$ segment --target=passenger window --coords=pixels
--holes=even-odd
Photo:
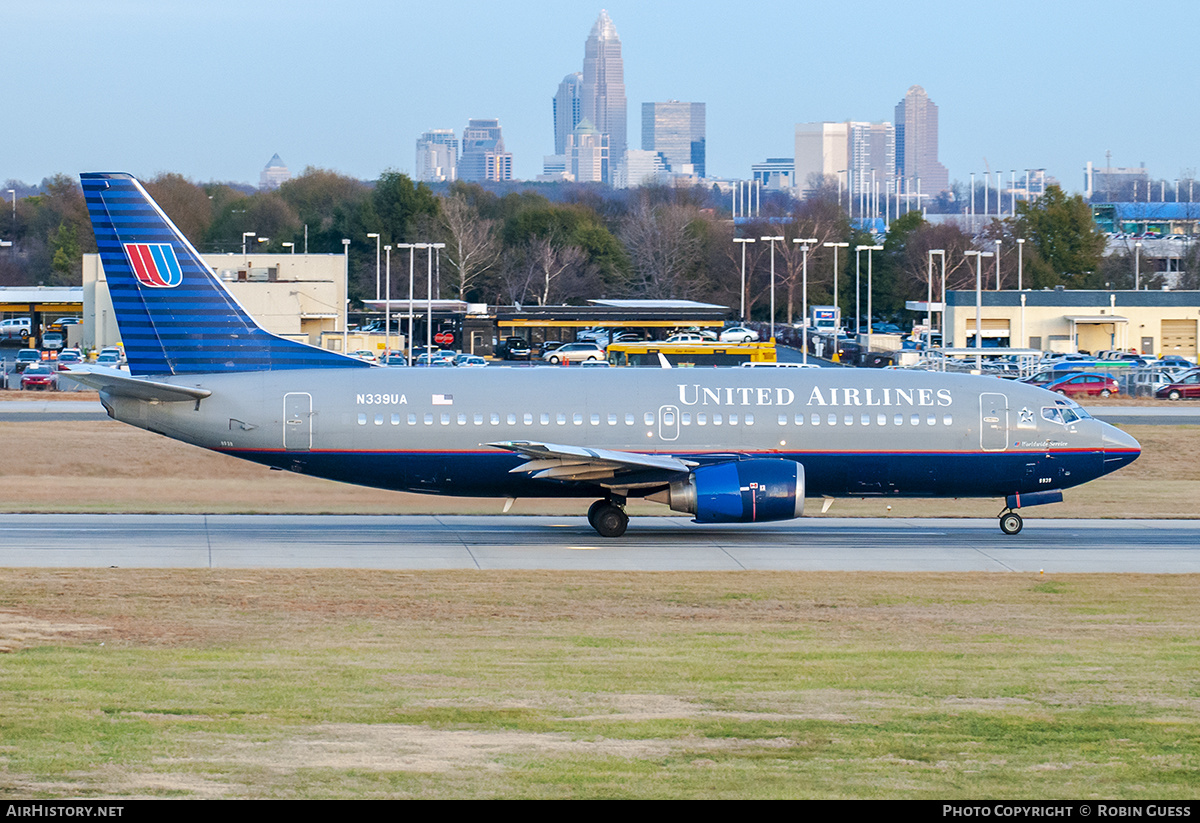
[[[852,426],[854,421],[854,416],[851,414],[845,414],[843,424],[847,426]]]
[[[926,421],[927,425],[932,426],[936,425],[936,415],[932,414],[928,414]]]
[[[943,425],[947,426],[951,426],[953,423],[952,415],[946,413],[943,417]]]
[[[780,414],[778,417],[778,426],[786,426],[788,423],[788,416],[784,414]]]
[[[697,413],[697,425],[701,426],[705,426],[707,423],[707,415],[704,413]]]
[[[458,425],[465,425],[467,422],[467,418],[466,414],[461,414],[461,413],[457,415],[457,421]]]
[[[716,426],[722,425],[723,421],[723,416],[719,413],[713,413],[713,425]]]
[[[735,427],[738,423],[738,415],[731,413],[728,419],[730,425]]]
[[[686,426],[691,425],[691,414],[686,412],[681,414],[681,421],[682,425]]]
[[[896,413],[893,418],[893,424],[897,426],[904,426],[904,416],[900,413]]]
[[[876,422],[878,426],[887,426],[887,415],[884,413],[878,413]]]
[[[747,413],[744,417],[744,423],[746,426],[750,426],[754,424],[754,417],[752,413]]]
[[[613,426],[617,424],[618,420],[616,414],[610,413],[607,417],[608,425]]]
[[[408,425],[416,425],[417,421],[417,418],[415,414],[408,414]]]
[[[400,425],[400,414],[392,414],[391,419],[391,425]]]
[[[794,416],[795,425],[800,426],[804,425],[804,415],[801,413],[799,413]]]
[[[634,425],[635,419],[633,413],[627,413],[625,416],[625,423],[628,427]]]
[[[582,425],[583,421],[583,415],[580,413],[574,413],[573,416],[572,421],[574,425]]]
[[[915,426],[919,426],[920,422],[920,415],[917,413],[913,413],[910,419],[911,425]]]
[[[860,423],[863,426],[869,426],[870,424],[871,417],[869,413],[862,413]]]
[[[483,414],[474,414],[473,421],[474,425],[483,425]]]
[[[490,421],[491,425],[498,425],[500,421],[500,417],[498,413],[491,413],[490,417]]]
[[[648,412],[644,414],[644,421],[645,425],[650,426],[654,425],[654,417],[653,413]]]
[[[450,425],[450,414],[444,412],[441,416],[441,425]]]
[[[591,425],[596,426],[600,425],[600,414],[592,414],[590,419]]]
[[[375,416],[374,421],[375,425],[383,425],[384,419],[382,413]]]
[[[433,414],[427,412],[424,416],[424,425],[432,425],[434,421]]]
[[[531,413],[524,413],[523,417],[523,421],[524,425],[532,425],[533,421],[533,417]],[[510,422],[515,422],[514,415],[510,415]]]
[[[358,414],[358,425],[365,425],[367,421],[367,415],[362,413]]]
[[[565,413],[556,413],[556,421],[557,425],[565,425],[566,421],[566,417]]]
[[[548,425],[550,421],[550,417],[548,413],[541,413],[539,419],[540,425]]]
[[[811,422],[813,426],[819,426],[821,421],[819,414],[814,412],[811,416]]]

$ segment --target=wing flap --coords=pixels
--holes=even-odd
[[[489,442],[489,446],[513,452],[527,458],[525,462],[511,469],[510,473],[526,474],[536,479],[592,483],[607,486],[625,486],[660,485],[673,476],[690,472],[697,463],[670,456],[524,441]]]

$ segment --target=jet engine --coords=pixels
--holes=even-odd
[[[782,459],[752,459],[699,467],[682,480],[672,483],[668,489],[649,495],[648,499],[668,505],[672,510],[694,514],[697,523],[778,521],[800,517],[803,513],[805,491],[804,468],[798,462]]]

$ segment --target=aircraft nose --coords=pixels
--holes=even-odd
[[[1117,468],[1133,461],[1141,454],[1141,448],[1137,440],[1127,433],[1109,424],[1103,424],[1102,435],[1102,446],[1105,456],[1105,463],[1107,467]]]

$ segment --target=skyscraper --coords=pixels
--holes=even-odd
[[[459,145],[452,129],[433,129],[426,132],[416,141],[416,179],[420,182],[453,182],[456,178]]]
[[[260,189],[265,190],[277,189],[283,182],[287,182],[290,178],[290,171],[276,152],[260,174]]]
[[[701,178],[705,177],[705,104],[674,101],[659,103],[642,103],[642,150],[660,152],[668,169],[675,173],[685,172],[684,165],[692,166],[691,173]]]
[[[575,72],[566,76],[560,84],[553,101],[554,132],[555,138],[555,155],[565,155],[568,138],[582,119],[582,72]]]
[[[471,119],[463,131],[462,140],[462,153],[458,165],[458,179],[466,181],[506,181],[512,179],[512,155],[505,150],[498,119]]]
[[[796,124],[794,141],[795,161],[795,186],[810,191],[824,185],[827,180],[844,180],[850,169],[849,156],[849,124],[845,122],[817,122]]]
[[[614,26],[606,11],[602,10],[586,41],[581,93],[581,118],[589,119],[598,131],[607,135],[611,161],[618,162],[627,149],[627,110],[620,39]]]
[[[895,133],[896,175],[902,191],[934,195],[949,189],[949,177],[947,169],[938,159],[938,109],[921,86],[913,85],[895,108]]]

